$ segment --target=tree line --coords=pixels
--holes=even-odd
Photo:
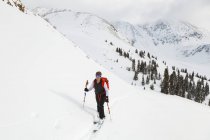
[[[116,48],[116,51],[119,55],[124,57],[130,60],[132,64],[127,70],[129,71],[133,71],[134,75],[133,80],[135,81],[139,80],[139,73],[143,74],[142,75],[141,82],[142,86],[149,85],[151,82],[150,89],[154,90],[154,84],[156,84],[156,80],[161,80],[160,84],[161,92],[162,93],[171,95],[175,95],[192,100],[199,103],[202,103],[209,94],[209,85],[207,81],[207,80],[210,81],[210,79],[208,80],[206,76],[201,76],[199,73],[195,74],[194,72],[190,73],[188,73],[187,69],[181,69],[181,73],[179,69],[174,66],[172,66],[172,71],[173,71],[170,75],[169,72],[168,67],[164,69],[163,80],[160,73],[157,69],[159,67],[157,61],[156,63],[157,57],[151,56],[149,52],[147,55],[145,51],[140,50],[140,51],[136,49],[135,52],[140,58],[141,59],[134,59],[130,57],[130,50],[127,52],[125,51],[121,48]],[[149,62],[148,64],[145,60],[144,62],[145,57],[149,57]],[[166,65],[166,61],[163,61],[163,64]],[[210,105],[210,100],[209,102],[209,107]]]

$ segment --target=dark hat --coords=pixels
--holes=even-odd
[[[101,77],[102,75],[103,74],[99,71],[96,72],[96,78],[97,76]]]

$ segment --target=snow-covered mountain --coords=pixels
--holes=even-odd
[[[204,56],[205,54],[210,55],[210,44],[205,44],[207,45],[201,45],[197,48],[191,51],[186,50],[185,52],[184,50],[184,54],[187,56],[185,57],[188,57],[196,55]]]
[[[132,31],[132,37],[134,38],[129,38],[135,40],[139,40],[140,37],[144,37],[143,34],[145,33],[153,40],[153,44],[157,46],[160,45],[173,45],[175,46],[182,43],[193,43],[191,42],[192,40],[194,44],[194,41],[204,41],[201,39],[205,38],[204,34],[198,28],[193,26],[188,23],[175,21],[164,20],[160,20],[154,23],[142,25],[133,25],[128,23],[122,22],[116,22],[115,24],[116,28],[126,36],[126,34],[131,34]]]
[[[118,22],[114,23],[114,27],[129,40],[130,43],[137,48],[145,49],[151,52],[155,53],[159,56],[163,55],[173,59],[174,58],[182,60],[186,60],[186,58],[189,62],[193,56],[195,61],[191,62],[192,63],[200,63],[200,61],[205,61],[203,62],[209,63],[209,56],[208,52],[203,51],[202,55],[205,54],[201,59],[199,54],[198,56],[196,55],[200,53],[199,49],[200,51],[201,46],[205,47],[206,46],[210,43],[210,34],[209,32],[182,21],[172,20],[159,20],[155,22],[142,25],[134,25],[127,22]],[[168,53],[168,52],[172,52],[173,53]],[[195,60],[197,59],[198,61]]]
[[[209,140],[210,118],[210,111],[208,106],[200,104],[175,96],[167,96],[158,92],[132,86],[112,73],[119,73],[124,74],[124,78],[132,73],[123,72],[125,64],[130,64],[130,60],[125,59],[114,52],[117,46],[130,50],[132,56],[137,58],[137,54],[131,52],[136,49],[132,47],[123,39],[119,39],[117,34],[103,28],[95,29],[96,26],[85,26],[80,24],[83,28],[79,27],[74,21],[78,18],[69,19],[69,23],[75,23],[72,25],[55,19],[66,19],[57,13],[51,14],[45,17],[48,22],[53,23],[57,21],[54,27],[38,16],[23,13],[8,5],[0,1],[1,16],[0,33],[0,93],[0,139],[5,140],[48,140],[52,139],[61,140],[77,139],[91,140],[89,139],[113,140],[120,139],[125,140],[129,139],[160,140],[199,140]],[[96,117],[96,110],[95,97],[93,93],[88,93],[86,97],[85,108],[82,108],[84,83],[87,79],[93,80],[96,71],[102,70],[104,76],[108,76],[110,83],[110,102],[112,121],[109,120],[107,108],[105,108],[107,117],[103,125],[98,133],[94,134],[91,132],[94,126],[92,122]],[[69,25],[75,27],[67,32],[63,33],[66,37],[59,33],[55,28],[59,30],[63,29],[64,25]],[[96,58],[100,58],[97,63],[93,62]],[[116,59],[119,59],[119,65],[116,65]],[[116,69],[111,68],[112,64]],[[100,63],[105,67],[99,66]],[[57,24],[63,26],[56,26]]]

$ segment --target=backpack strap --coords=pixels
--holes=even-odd
[[[109,88],[109,82],[107,78],[103,77],[101,78],[102,82],[102,86],[103,88],[105,83],[106,83],[108,90]],[[93,82],[94,82],[94,88],[96,83],[96,78]]]
[[[103,88],[105,83],[106,83],[108,90],[109,88],[109,82],[107,78],[103,77],[101,78],[102,82],[102,83]]]
[[[93,82],[94,84],[94,89],[96,84],[96,79],[95,78]]]

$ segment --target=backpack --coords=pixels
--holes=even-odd
[[[108,90],[109,88],[109,82],[107,78],[103,77],[101,77],[102,82],[102,86],[103,88],[105,83],[106,83]],[[94,83],[95,85],[96,80],[95,78]]]

